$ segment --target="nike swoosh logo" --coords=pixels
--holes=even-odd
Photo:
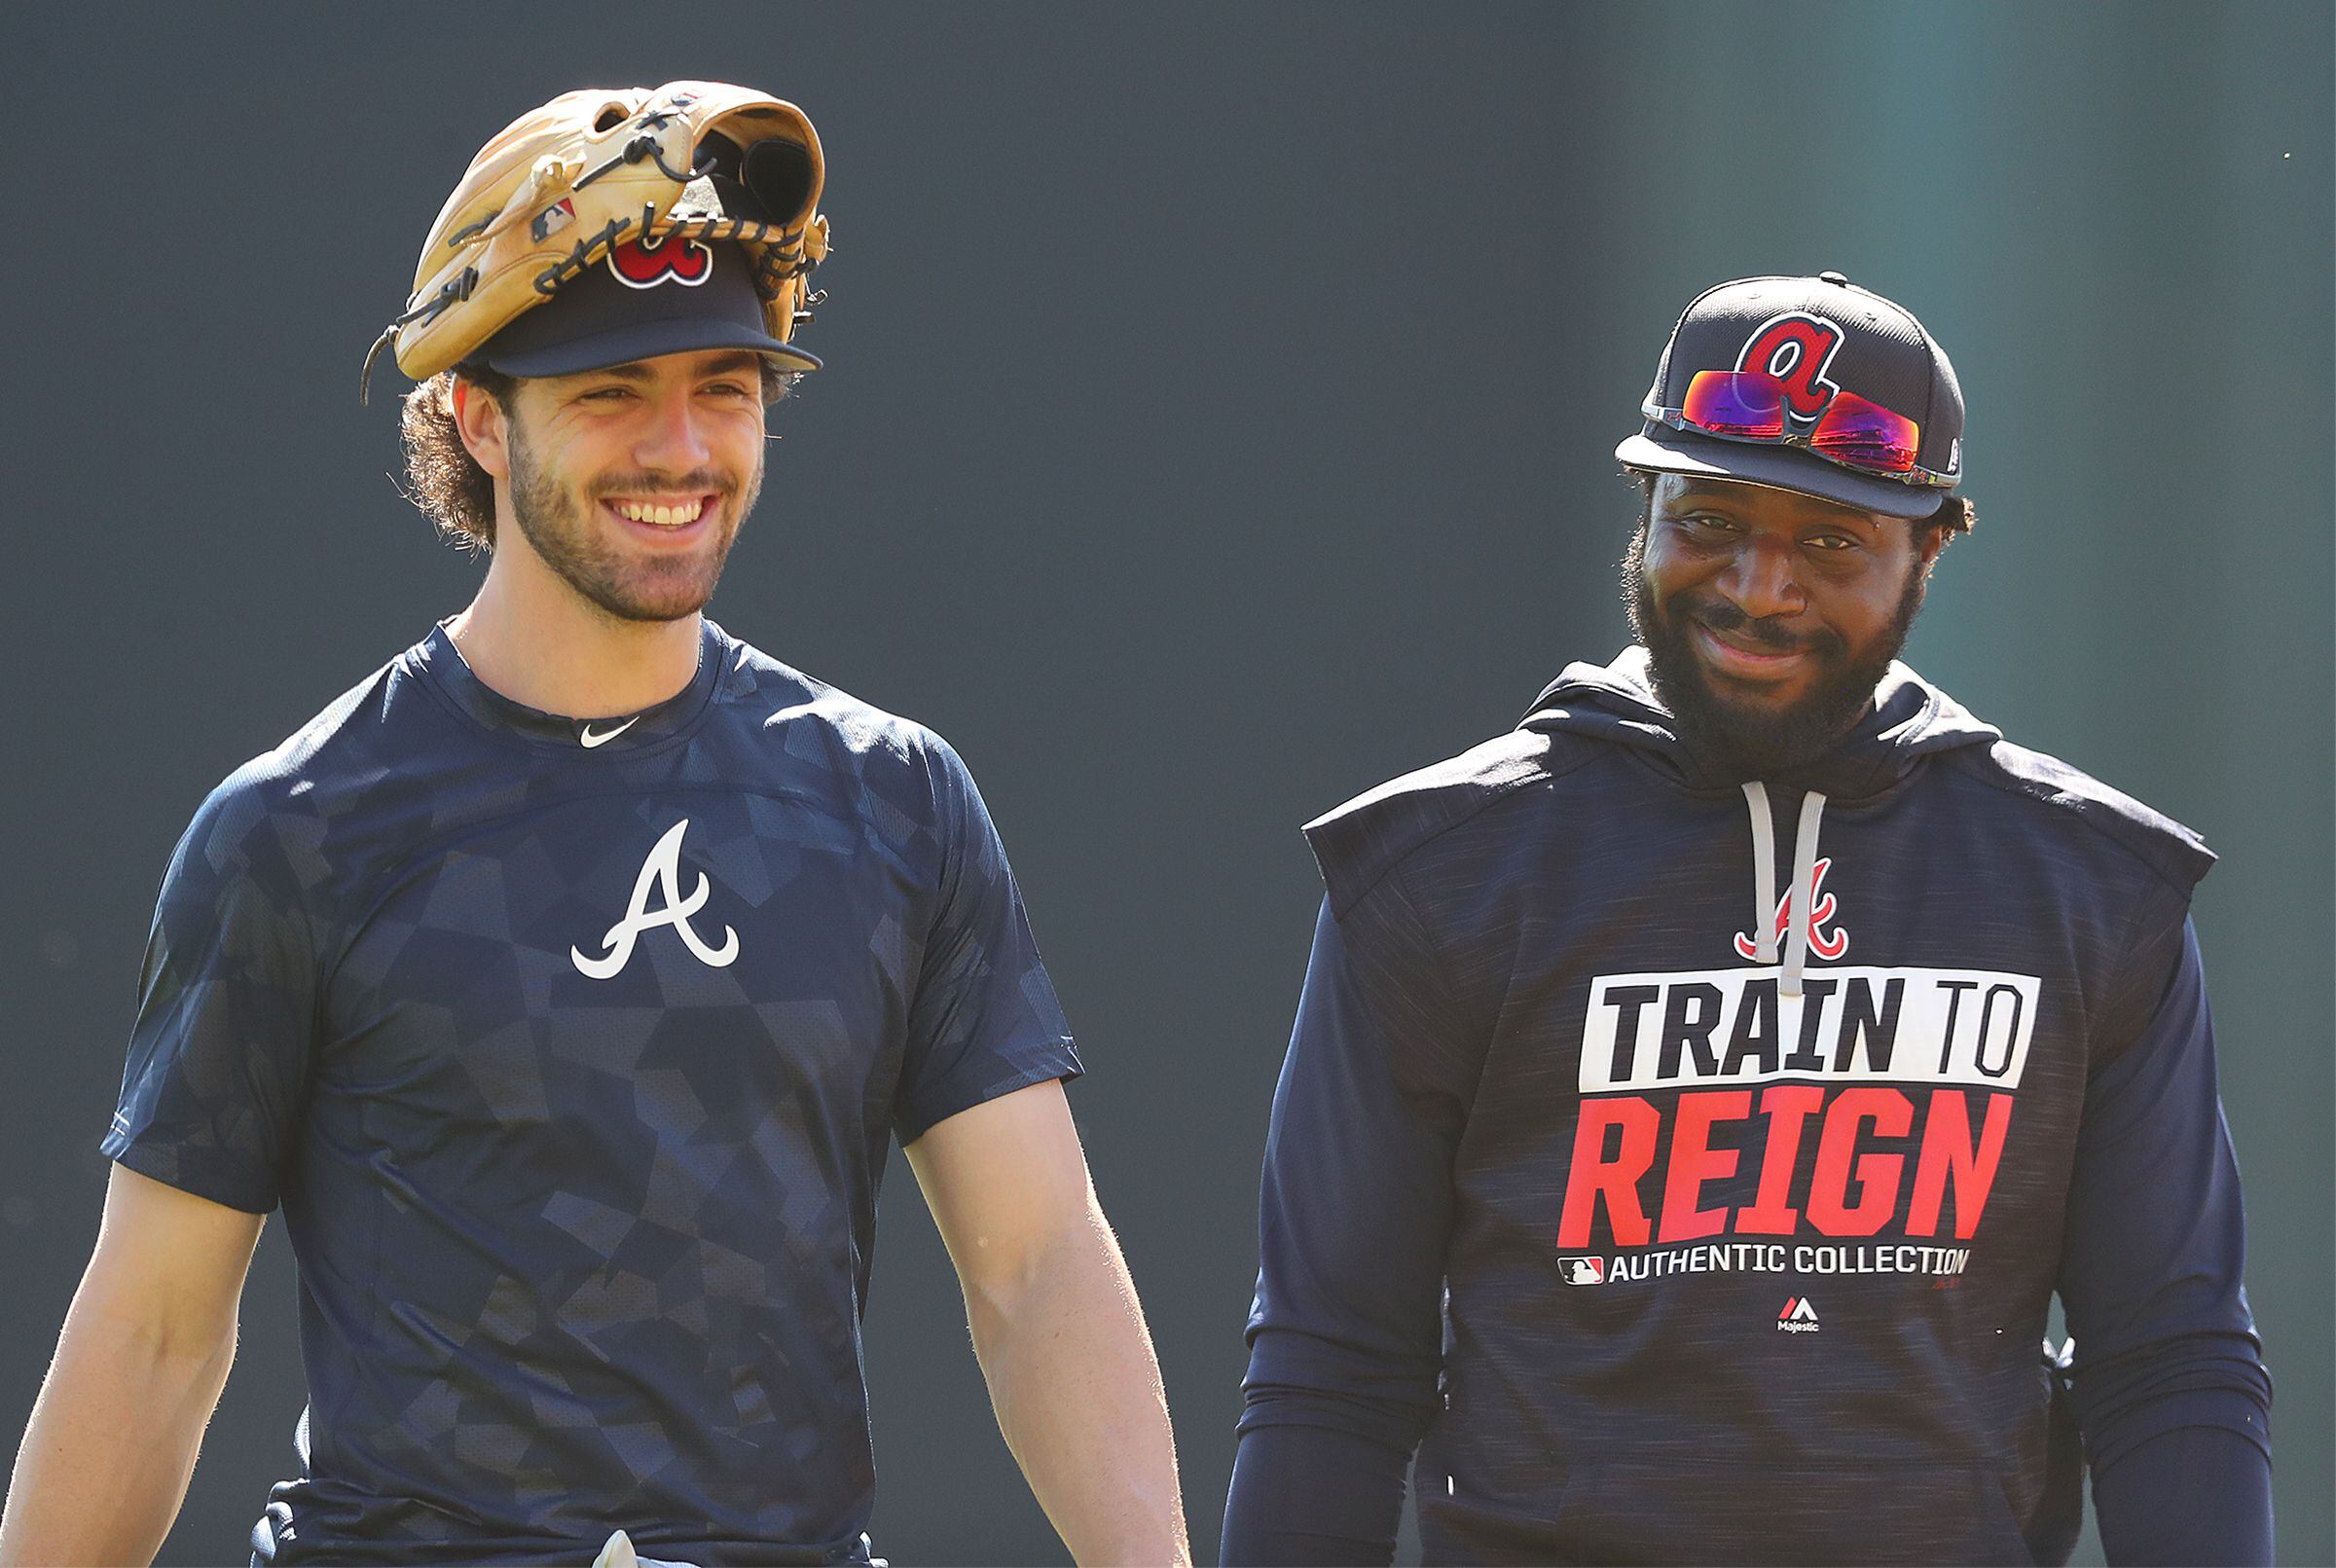
[[[637,714],[607,730],[595,734],[590,721],[583,722],[580,726],[579,736],[582,746],[587,748],[596,748],[617,737],[638,722],[640,715]]]

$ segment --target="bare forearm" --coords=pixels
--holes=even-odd
[[[184,1499],[202,1434],[223,1387],[235,1350],[234,1327],[207,1346],[170,1346],[130,1326],[83,1313],[78,1306],[67,1321],[19,1449],[0,1529],[0,1565],[148,1563],[159,1550]]]
[[[968,1297],[974,1337],[1001,1427],[1038,1500],[1077,1563],[1189,1563],[1190,1559],[1164,1388],[1133,1285],[1104,1217],[1090,1206],[1087,1223],[1042,1254],[1010,1292],[973,1291]]]

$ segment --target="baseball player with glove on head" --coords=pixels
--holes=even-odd
[[[234,1349],[237,1297],[264,1215],[280,1205],[298,1264],[308,1391],[295,1475],[274,1487],[252,1537],[257,1562],[866,1561],[874,1478],[859,1340],[880,1176],[898,1139],[956,1261],[1002,1428],[1045,1512],[1080,1561],[1186,1560],[1166,1403],[1141,1308],[1094,1194],[1060,1082],[1081,1071],[995,830],[964,763],[938,737],[777,663],[701,615],[762,479],[766,406],[818,361],[791,341],[826,240],[820,141],[795,106],[719,83],[655,89],[567,93],[517,122],[483,148],[426,241],[411,302],[381,343],[416,381],[403,419],[417,497],[446,530],[491,553],[476,600],[212,793],[182,841],[161,893],[121,1101],[103,1147],[115,1161],[100,1236],[18,1457],[0,1544],[7,1562],[145,1562],[170,1528]]]
[[[1896,660],[1942,547],[1971,527],[1960,481],[1963,402],[1946,354],[1907,310],[1829,273],[1727,282],[1686,309],[1621,459],[1643,489],[1624,573],[1638,647],[1562,672],[1511,734],[1366,794],[1307,826],[1328,891],[1268,1136],[1245,1413],[1223,1537],[1227,1564],[1389,1561],[1408,1463],[1429,1562],[2063,1562],[2077,1539],[2086,1466],[2111,1562],[2269,1562],[2268,1381],[2244,1292],[2240,1180],[2217,1099],[2211,1024],[2188,901],[2212,857],[2190,830],[1989,726]],[[2038,1356],[2053,1295],[2063,1301],[2074,1352]]]

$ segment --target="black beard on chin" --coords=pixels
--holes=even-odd
[[[1714,597],[1658,607],[1644,571],[1645,528],[1634,536],[1621,567],[1631,629],[1649,652],[1649,670],[1656,695],[1672,717],[1681,739],[1706,763],[1739,780],[1763,779],[1792,772],[1818,760],[1854,726],[1872,703],[1878,687],[1901,650],[1924,598],[1924,574],[1919,559],[1912,566],[1890,624],[1863,653],[1853,653],[1837,635],[1824,631],[1808,643]],[[1767,712],[1737,706],[1712,687],[1693,648],[1683,608],[1709,628],[1780,648],[1805,645],[1820,664],[1811,693],[1787,709]]]
[[[755,505],[762,478],[761,464],[748,477],[740,502],[711,553],[704,558],[633,564],[594,535],[586,516],[553,479],[540,472],[514,423],[509,436],[512,512],[520,530],[547,565],[584,599],[613,620],[636,623],[669,623],[701,610],[713,595],[741,520]],[[686,492],[713,492],[719,507],[738,490],[726,476],[710,469],[685,475],[679,485],[627,478],[634,493]]]

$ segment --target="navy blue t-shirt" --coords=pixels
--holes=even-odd
[[[707,622],[696,678],[673,700],[629,718],[581,722],[521,708],[479,682],[440,629],[214,790],[177,848],[156,914],[120,1107],[103,1149],[132,1171],[255,1214],[281,1206],[298,1264],[308,1391],[299,1475],[275,1486],[253,1541],[262,1560],[585,1560],[620,1526],[644,1555],[697,1561],[820,1561],[863,1556],[874,1483],[858,1329],[887,1147],[991,1098],[1080,1070],[995,830],[964,763],[939,738],[778,664]]]

